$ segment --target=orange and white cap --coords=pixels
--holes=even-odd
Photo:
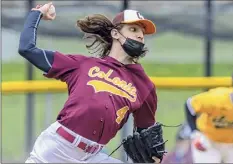
[[[152,34],[156,32],[156,25],[150,20],[144,18],[138,11],[134,10],[125,10],[122,12],[118,13],[115,17],[112,22],[114,24],[112,25],[125,24],[132,24],[137,23],[142,24],[145,29],[145,34]]]

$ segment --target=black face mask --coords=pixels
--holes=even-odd
[[[126,38],[126,40],[122,46],[122,47],[127,54],[132,57],[138,57],[144,53],[144,44],[138,41],[128,38]]]

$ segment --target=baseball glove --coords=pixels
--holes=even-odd
[[[166,153],[165,148],[165,143],[163,139],[163,137],[162,124],[158,123],[155,124],[147,129],[142,130],[140,133],[136,132],[135,131],[131,137],[131,135],[122,141],[123,146],[126,153],[134,163],[154,163],[154,161],[151,157],[156,157],[162,161],[164,153]]]

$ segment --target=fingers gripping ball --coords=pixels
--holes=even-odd
[[[50,16],[54,16],[56,13],[56,11],[54,5],[51,5],[49,9],[48,13]]]
[[[136,132],[132,136],[128,136],[127,138],[123,140],[123,146],[126,153],[132,160],[135,163],[154,163],[154,162],[153,158],[156,157],[162,161],[164,153],[166,153],[165,150],[165,143],[163,139],[163,136],[162,127],[160,123],[156,123],[156,124],[152,126],[147,129],[143,130],[140,134]]]

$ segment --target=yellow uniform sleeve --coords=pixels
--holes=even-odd
[[[189,109],[195,113],[213,113],[218,112],[221,108],[225,108],[231,110],[230,108],[232,108],[233,106],[232,98],[233,94],[233,89],[232,87],[226,88],[228,87],[217,87],[219,88],[210,89],[209,91],[198,94],[188,99]]]

